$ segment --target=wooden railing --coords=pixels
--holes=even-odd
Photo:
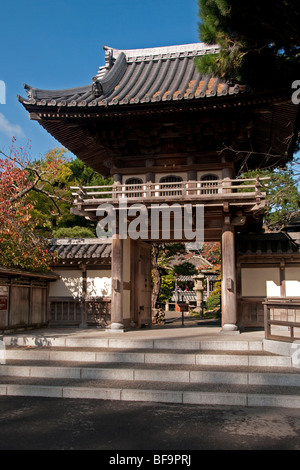
[[[79,299],[59,298],[50,298],[49,303],[49,321],[50,325],[72,325],[77,326],[85,323],[88,325],[92,325],[100,327],[104,327],[109,323],[111,315],[111,299],[89,299],[83,300]]]
[[[287,298],[285,299],[268,299],[263,303],[264,307],[264,320],[265,338],[268,339],[280,341],[292,342],[300,338],[300,298]],[[271,333],[272,326],[275,326],[276,330],[276,334]],[[295,329],[298,329],[298,338],[295,334]]]
[[[140,198],[159,199],[171,198],[180,200],[184,197],[209,198],[213,195],[220,195],[221,197],[225,194],[252,193],[262,195],[262,189],[264,186],[262,182],[270,178],[232,179],[226,178],[222,180],[200,181],[181,181],[177,182],[149,183],[127,184],[116,183],[112,185],[104,186],[93,186],[71,187],[71,189],[77,191],[72,194],[77,198],[77,202],[89,199],[95,199],[108,200],[121,198],[142,199]]]

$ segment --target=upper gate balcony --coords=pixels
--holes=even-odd
[[[136,204],[142,204],[148,208],[155,204],[178,204],[182,206],[186,204],[197,205],[203,205],[205,210],[226,213],[239,211],[240,214],[261,213],[265,208],[267,184],[268,178],[258,178],[232,179],[226,178],[218,180],[198,181],[172,181],[156,183],[131,183],[127,184],[117,183],[106,186],[96,186],[72,187],[74,199],[74,207],[72,211],[74,214],[83,215],[92,219],[96,218],[97,208],[102,204],[107,203],[117,208],[121,202],[127,201],[127,205]]]

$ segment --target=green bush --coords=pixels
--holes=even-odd
[[[209,309],[213,309],[220,306],[221,302],[221,282],[217,282],[213,291],[211,292],[206,301],[206,307]]]
[[[95,233],[90,229],[86,227],[74,226],[76,227],[62,227],[58,229],[53,231],[53,234],[54,238],[95,238]]]

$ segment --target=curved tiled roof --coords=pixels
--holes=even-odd
[[[83,262],[91,264],[110,264],[111,258],[111,243],[108,241],[103,241],[96,238],[90,239],[52,239],[48,241],[48,249],[50,253],[56,253],[58,260],[56,264],[63,262],[63,264],[68,264],[68,262],[78,263]]]
[[[27,99],[18,97],[32,120],[37,120],[41,126],[66,148],[96,171],[105,176],[110,175],[116,167],[138,168],[152,155],[156,166],[166,165],[171,154],[178,160],[182,157],[186,163],[188,154],[192,154],[197,162],[203,162],[210,151],[223,148],[225,141],[236,149],[254,151],[247,161],[248,168],[255,168],[275,157],[277,165],[284,164],[292,158],[297,139],[299,123],[299,107],[292,103],[290,89],[250,90],[247,86],[233,85],[219,78],[200,74],[195,64],[195,57],[219,51],[217,46],[209,46],[203,43],[176,46],[129,50],[120,50],[105,46],[105,65],[101,66],[93,79],[85,86],[60,90],[43,90],[24,85],[27,92]],[[209,135],[206,139],[206,128],[209,127]]]
[[[27,91],[28,99],[19,98],[23,103],[41,106],[76,107],[102,107],[164,101],[190,100],[238,93],[243,89],[238,86],[231,86],[227,83],[215,77],[201,75],[196,68],[194,58],[200,55],[218,52],[218,46],[209,46],[203,43],[185,45],[131,50],[120,50],[104,46],[105,52],[105,66],[100,67],[98,73],[93,79],[93,83],[86,86],[61,90],[42,90],[23,85]]]

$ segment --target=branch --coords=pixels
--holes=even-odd
[[[66,199],[56,194],[53,194],[43,188],[38,187],[38,184],[41,183],[48,184],[52,189],[54,193],[53,183],[43,177],[48,172],[44,171],[41,171],[37,168],[24,163],[18,158],[13,158],[0,150],[0,154],[4,155],[5,158],[14,163],[17,163],[24,171],[28,172],[32,172],[36,177],[33,183],[23,189],[18,188],[16,185],[12,185],[18,193],[9,199],[6,203],[11,204],[21,199],[29,193],[33,191],[43,194],[48,197],[56,208],[59,214],[61,213],[60,209],[56,201],[60,200],[62,201]]]
[[[252,150],[236,150],[234,149],[230,146],[224,145],[224,148],[217,152],[220,154],[221,154],[225,151],[230,151],[236,154],[246,154],[248,155],[249,153],[255,155],[263,155],[267,157],[275,158],[279,158],[282,156],[279,154],[273,154],[269,152],[256,152]]]

